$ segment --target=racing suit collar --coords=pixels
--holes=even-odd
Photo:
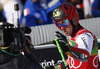
[[[79,23],[75,29],[74,27],[71,37],[74,37],[79,29],[83,28],[82,27]]]

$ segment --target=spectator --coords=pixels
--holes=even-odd
[[[21,0],[0,0],[0,2],[3,7],[3,15],[8,23],[15,24],[13,25],[17,26],[17,18],[19,18],[19,20],[23,10],[23,6],[21,2],[19,1]],[[17,13],[14,9],[14,4],[19,4],[20,8],[19,6],[19,10],[18,13],[19,13],[17,17]]]
[[[84,8],[83,6],[84,14],[84,18],[92,18],[91,11],[91,0],[83,0],[83,4]]]
[[[100,17],[100,0],[94,0],[91,5],[91,9],[92,7],[91,12],[91,13],[93,17]]]
[[[33,26],[42,25],[49,24],[53,23],[52,16],[52,12],[55,7],[59,5],[59,4],[65,2],[62,0],[27,0],[25,4],[24,13],[25,18],[26,22],[26,26]]]

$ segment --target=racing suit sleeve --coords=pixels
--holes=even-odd
[[[93,36],[89,33],[84,33],[80,35],[76,38],[75,42],[75,46],[71,46],[71,44],[69,41],[70,45],[70,48],[68,52],[65,54],[67,54],[75,59],[79,60],[83,62],[86,62],[90,56],[91,54],[93,43]]]

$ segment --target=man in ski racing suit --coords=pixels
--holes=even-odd
[[[96,38],[94,34],[93,34],[89,31],[83,27],[78,23],[79,19],[79,16],[77,11],[75,7],[69,3],[63,3],[61,4],[54,9],[53,14],[53,19],[55,24],[59,29],[63,31],[66,36],[71,36],[71,38],[70,38],[68,43],[66,39],[66,38],[61,37],[57,39],[59,40],[58,41],[63,52],[68,55],[68,60],[67,58],[66,62],[69,66],[69,69],[98,69],[98,43]],[[61,64],[60,67],[62,68]]]

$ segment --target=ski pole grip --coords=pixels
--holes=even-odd
[[[61,52],[62,54],[62,50],[59,44],[58,39],[55,39],[56,44],[60,54]]]

